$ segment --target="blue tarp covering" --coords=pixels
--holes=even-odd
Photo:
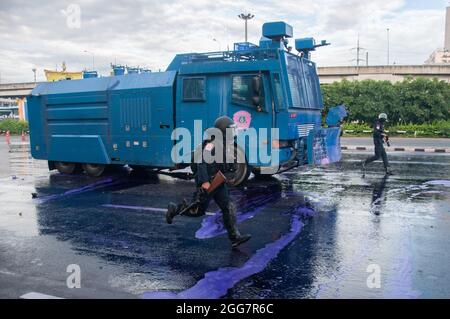
[[[317,129],[310,131],[308,138],[308,163],[316,165],[325,165],[331,163],[341,161],[340,130],[339,126],[334,128],[325,128]]]
[[[341,121],[348,115],[346,109],[344,105],[338,105],[340,106],[336,106],[329,109],[326,119],[326,124],[330,127],[334,127],[339,126]]]

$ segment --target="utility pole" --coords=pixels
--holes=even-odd
[[[357,56],[356,60],[357,66],[358,67],[359,67],[360,55],[360,44],[359,35],[358,33],[357,46],[357,50],[356,48]]]
[[[390,29],[388,27],[387,30],[387,65],[390,65],[390,38],[389,33]]]
[[[361,62],[365,60],[363,59],[361,59],[360,56],[362,50],[367,50],[364,48],[360,47],[360,42],[359,35],[358,33],[357,43],[357,47],[355,48],[350,49],[352,50],[356,50],[356,59],[350,60],[352,61],[356,61],[356,66],[359,67],[360,63]]]
[[[369,53],[367,50],[366,55],[366,66],[369,66]]]
[[[245,42],[248,42],[248,32],[247,23],[250,19],[254,18],[254,15],[249,13],[246,15],[242,13],[239,15],[238,16],[239,18],[244,20],[245,22]]]

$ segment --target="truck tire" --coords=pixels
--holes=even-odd
[[[105,165],[101,164],[92,164],[86,163],[82,165],[84,170],[87,174],[88,175],[92,177],[98,177],[103,174],[103,173],[105,169]]]
[[[227,184],[232,187],[241,185],[246,182],[250,175],[251,171],[249,166],[246,161],[243,163],[239,163],[229,164],[234,167],[232,167],[232,171],[227,172],[224,174],[227,179]],[[197,166],[194,160],[194,153],[192,154],[191,162],[190,167],[194,175],[196,174],[197,170]],[[239,147],[235,146],[235,149],[238,153],[237,157],[242,156],[245,160],[245,155],[243,151]]]
[[[54,167],[62,174],[73,174],[75,171],[76,167],[76,163],[64,162],[54,162]]]
[[[233,166],[231,167],[231,171],[224,173],[227,178],[227,183],[228,185],[233,187],[241,185],[245,183],[249,177],[251,172],[251,170],[249,166],[246,161],[242,163],[237,162],[229,165]],[[239,147],[235,146],[235,150],[238,158],[242,157],[241,158],[245,159],[245,153]]]

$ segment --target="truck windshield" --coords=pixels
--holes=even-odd
[[[297,108],[310,108],[319,109],[323,108],[323,103],[320,91],[320,86],[318,77],[316,73],[315,66],[311,61],[293,55],[287,54],[287,69],[289,85],[292,99],[292,107]]]

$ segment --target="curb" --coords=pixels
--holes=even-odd
[[[429,153],[450,153],[450,148],[410,148],[400,147],[396,147],[394,148],[386,148],[384,149],[388,152],[410,152]],[[341,150],[354,151],[373,151],[374,147],[349,146],[341,146]]]

